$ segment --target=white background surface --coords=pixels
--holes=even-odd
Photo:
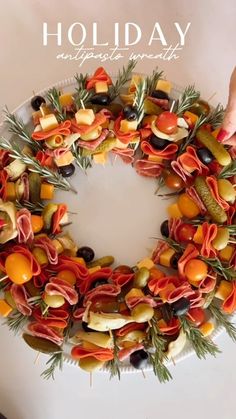
[[[228,82],[231,70],[235,64],[235,49],[236,33],[235,24],[236,10],[235,1],[227,0],[222,3],[215,0],[148,1],[79,1],[73,0],[61,1],[7,0],[2,0],[0,16],[0,52],[1,56],[0,75],[0,107],[7,103],[11,110],[36,91],[59,80],[69,77],[77,71],[93,71],[99,63],[92,62],[79,69],[76,62],[59,62],[54,58],[58,50],[53,42],[46,48],[42,46],[42,22],[46,21],[52,25],[59,21],[67,28],[72,22],[81,21],[89,28],[92,22],[99,22],[104,39],[112,39],[113,22],[123,23],[130,21],[138,23],[143,28],[143,34],[149,35],[155,21],[159,21],[170,44],[176,38],[173,22],[191,23],[186,45],[179,60],[168,62],[160,61],[156,63],[147,60],[139,63],[138,70],[148,73],[157,63],[165,72],[167,77],[182,85],[195,82],[206,99],[216,92],[213,103],[220,101],[226,103]],[[71,366],[65,365],[63,374],[58,373],[56,382],[45,382],[39,377],[44,365],[44,356],[40,358],[38,364],[34,365],[35,353],[26,347],[20,339],[13,337],[4,326],[0,331],[0,410],[10,419],[62,419],[66,417],[96,419],[116,419],[120,418],[153,419],[158,417],[171,418],[196,418],[235,419],[235,396],[236,376],[235,345],[224,335],[219,338],[218,342],[223,353],[215,359],[200,361],[193,357],[171,368],[175,381],[161,386],[151,374],[146,374],[146,380],[140,374],[123,376],[120,384],[115,380],[110,382],[107,376],[99,374],[93,376],[93,389],[89,388],[89,376]],[[135,50],[145,51],[146,38]],[[106,68],[114,72],[116,67],[115,63],[107,63]],[[124,63],[118,61],[118,68]]]

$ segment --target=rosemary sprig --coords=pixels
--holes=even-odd
[[[236,276],[236,272],[235,271],[232,267],[228,267],[224,266],[218,258],[213,259],[207,258],[200,256],[200,260],[201,259],[212,268],[213,271],[219,275],[224,277],[226,280],[230,281],[235,280]]]
[[[42,212],[45,206],[44,204],[39,202],[35,203],[33,203],[28,201],[24,201],[20,202],[21,201],[16,200],[15,205],[17,209],[27,208],[30,212],[34,213],[35,212]]]
[[[144,101],[146,93],[146,80],[144,79],[140,81],[140,82],[136,87],[134,98],[133,106],[136,108],[138,115],[138,121],[137,119],[138,124],[140,123],[144,115]]]
[[[151,324],[149,332],[151,342],[153,347],[155,351],[154,353],[149,353],[149,360],[152,364],[154,373],[158,378],[160,382],[166,382],[173,378],[172,377],[169,371],[165,365],[164,362],[167,358],[164,352],[165,346],[165,341],[163,337],[162,337],[155,318],[153,318],[150,322]]]
[[[72,146],[71,150],[73,155],[75,158],[75,163],[80,167],[81,171],[82,169],[85,173],[88,168],[92,167],[92,164],[91,157],[86,156],[82,156],[81,152],[81,148],[79,147],[74,143]]]
[[[55,108],[57,119],[60,121],[58,122],[62,122],[66,120],[66,111],[64,110],[63,109],[60,102],[60,92],[54,87],[48,90],[46,97],[52,106],[54,110]]]
[[[207,122],[207,116],[201,115],[200,116],[197,120],[193,128],[189,133],[185,140],[182,143],[179,149],[178,154],[179,155],[183,153],[188,145],[193,141],[197,131],[203,124]]]
[[[29,145],[32,149],[36,151],[42,148],[40,142],[37,142],[32,139],[30,134],[25,124],[23,123],[22,119],[16,117],[14,114],[10,113],[9,108],[8,110],[7,105],[3,111],[5,120],[5,121],[8,127],[9,132],[10,132],[16,135],[23,141]]]
[[[223,168],[220,173],[219,172],[218,178],[229,178],[235,176],[236,176],[236,160],[233,160],[231,164]]]
[[[128,67],[125,67],[123,66],[122,70],[119,70],[118,73],[117,79],[114,85],[111,86],[109,90],[110,97],[112,101],[120,94],[120,91],[121,89],[131,77],[132,72],[134,69],[137,63],[137,61],[135,60],[130,60],[127,66]]]
[[[86,82],[88,77],[88,73],[84,75],[80,73],[79,75],[78,73],[74,76],[77,83],[76,93],[74,97],[76,105],[77,105],[77,109],[83,108],[86,103],[90,100],[94,93],[92,89],[91,90],[87,90],[86,87]]]
[[[184,318],[181,318],[181,322],[182,328],[185,333],[188,340],[191,344],[196,353],[196,354],[200,359],[202,358],[206,359],[206,355],[210,354],[211,355],[215,357],[217,354],[221,352],[215,343],[214,343],[209,339],[203,336],[199,329],[197,329],[186,317],[182,317]]]
[[[28,320],[28,316],[26,316],[19,312],[15,312],[17,313],[14,313],[7,318],[4,324],[7,324],[10,330],[14,332],[14,334],[17,334],[24,326],[27,322]]]
[[[223,106],[219,103],[209,114],[207,117],[207,118],[206,122],[212,125],[213,128],[215,129],[221,125],[224,117],[224,113],[225,111]]]
[[[192,106],[194,102],[195,102],[199,99],[200,95],[200,92],[195,90],[195,89],[194,85],[188,85],[190,86],[186,87],[184,91],[181,95],[176,107],[175,112],[178,115],[180,115],[186,110]]]
[[[45,364],[50,366],[42,372],[41,375],[43,378],[47,380],[52,378],[54,381],[55,377],[55,371],[58,367],[61,371],[62,370],[63,364],[63,354],[62,352],[58,352],[53,354]]]
[[[112,332],[114,347],[113,351],[114,355],[114,359],[108,362],[107,365],[109,367],[110,371],[110,379],[111,379],[116,376],[117,376],[120,381],[120,379],[121,375],[119,365],[120,361],[119,363],[118,355],[119,347],[118,347],[115,334]]]
[[[62,177],[58,172],[50,170],[49,168],[41,166],[39,162],[33,157],[27,155],[23,153],[18,145],[10,142],[10,141],[3,137],[0,137],[0,148],[9,151],[10,156],[14,159],[18,159],[24,163],[28,166],[28,170],[32,172],[37,173],[42,177],[46,179],[48,183],[53,184],[57,188],[68,191],[70,190],[77,194],[76,191],[65,178]]]
[[[210,311],[213,317],[216,321],[219,326],[223,326],[225,329],[230,338],[235,342],[236,342],[236,327],[230,322],[229,318],[230,318],[228,314],[223,313],[221,309],[213,303],[211,303],[208,308]]]
[[[155,70],[154,68],[152,75],[146,77],[146,83],[147,87],[146,88],[148,97],[155,89],[156,87],[156,85],[158,81],[163,75],[163,71],[158,71],[158,68],[156,68]]]
[[[161,174],[157,179],[157,186],[155,191],[154,194],[157,195],[161,188],[165,186],[165,181],[163,176]]]

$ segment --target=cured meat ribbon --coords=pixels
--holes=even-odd
[[[103,67],[99,67],[95,72],[93,76],[89,77],[88,78],[86,84],[86,88],[89,90],[94,88],[96,83],[101,81],[105,82],[109,85],[113,84],[111,79]]]
[[[66,301],[71,305],[73,305],[77,304],[78,300],[78,294],[76,290],[67,282],[63,280],[56,277],[51,277],[45,287],[45,292],[49,295],[59,295],[63,296]]]
[[[101,112],[96,113],[95,118],[92,124],[90,125],[81,125],[83,124],[78,125],[75,120],[72,119],[71,122],[71,126],[72,132],[77,133],[81,135],[85,135],[90,133],[90,132],[94,130],[106,122],[107,118],[105,114],[104,113],[100,111]]]
[[[31,214],[29,210],[25,208],[23,208],[18,211],[17,210],[16,219],[16,226],[18,234],[18,242],[21,243],[32,243],[34,236],[31,220]]]
[[[89,357],[92,357],[100,361],[102,361],[106,362],[113,359],[114,357],[113,351],[110,349],[103,348],[93,349],[86,349],[81,346],[74,346],[71,351],[71,354],[72,358],[77,360]]]
[[[55,128],[47,131],[36,131],[32,133],[32,139],[36,140],[37,141],[42,141],[54,135],[61,135],[66,136],[70,134],[71,132],[70,127],[71,129],[71,121],[67,120],[66,120]]]
[[[155,177],[153,178],[159,177],[162,171],[163,167],[163,165],[153,161],[150,161],[146,159],[139,159],[135,162],[134,166],[137,173],[142,176],[151,177]]]
[[[63,336],[62,336],[57,332],[48,326],[41,323],[35,322],[32,323],[28,325],[28,329],[31,333],[33,336],[41,338],[46,339],[56,344],[61,345],[63,342]]]
[[[83,281],[82,280],[79,284],[79,291],[81,295],[82,295],[86,294],[91,287],[94,282],[101,278],[106,279],[110,278],[112,273],[112,269],[108,267],[105,267],[91,274],[88,278]]]
[[[47,256],[48,260],[50,264],[54,265],[58,263],[58,254],[56,249],[51,239],[50,239],[46,236],[44,237],[42,237],[36,238],[34,242],[35,246],[36,246],[44,250]]]
[[[171,160],[174,156],[178,150],[178,145],[174,143],[170,142],[163,150],[158,150],[153,148],[152,145],[147,141],[145,140],[141,142],[141,149],[144,153],[145,154],[150,155],[154,155],[166,160]]]
[[[32,309],[27,300],[27,295],[24,286],[15,284],[12,284],[10,290],[12,297],[16,305],[18,311],[24,315],[25,316],[30,316],[32,313]]]
[[[209,224],[205,221],[202,225],[202,232],[204,240],[200,251],[201,256],[205,257],[206,258],[214,258],[216,255],[216,251],[212,244],[212,242],[215,238],[217,234],[218,229],[216,224]]]

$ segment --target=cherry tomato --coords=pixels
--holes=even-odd
[[[6,273],[11,281],[17,284],[23,284],[26,282],[30,281],[33,275],[31,268],[31,264],[29,260],[23,255],[19,253],[12,253],[6,258],[5,265]]]
[[[198,282],[199,282],[206,278],[208,273],[208,271],[207,264],[203,261],[199,259],[190,259],[186,264],[184,270],[184,272],[186,276],[189,281]]]
[[[67,282],[71,285],[75,285],[76,281],[76,275],[71,271],[66,269],[64,270],[60,270],[62,271],[58,272],[57,277]]]
[[[31,222],[32,228],[34,233],[37,233],[41,231],[43,227],[44,223],[43,221],[43,217],[39,215],[36,215],[32,214],[31,217]]]
[[[120,265],[116,267],[113,272],[124,274],[129,274],[133,273],[132,267],[131,269],[129,266],[125,265]]]
[[[178,119],[176,114],[172,112],[167,111],[163,111],[158,117],[156,123],[156,127],[161,131],[166,134],[172,134],[176,132],[177,128],[177,121]]]
[[[205,312],[202,308],[198,307],[196,308],[192,308],[188,311],[188,315],[191,320],[196,326],[200,326],[205,320]]]
[[[190,219],[195,218],[200,212],[200,210],[196,203],[191,199],[187,193],[184,193],[180,195],[178,199],[178,205],[181,212],[184,216]]]
[[[182,224],[181,224],[176,233],[180,242],[184,242],[185,243],[190,242],[192,241],[197,229],[196,227],[190,224],[184,223]]]
[[[173,171],[169,171],[169,173],[164,177],[165,185],[169,188],[175,190],[179,190],[184,187],[184,183],[181,177],[174,172]]]

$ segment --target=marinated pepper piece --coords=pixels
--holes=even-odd
[[[195,180],[195,187],[197,192],[199,196],[202,200],[204,204],[212,218],[212,220],[218,223],[222,223],[226,222],[227,218],[227,216],[225,212],[222,208],[213,197],[209,188],[203,176],[197,176]]]

